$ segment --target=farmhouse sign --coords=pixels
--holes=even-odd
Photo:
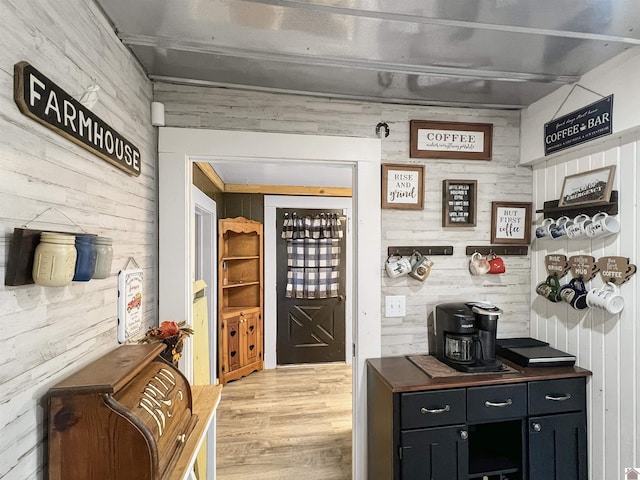
[[[133,176],[138,176],[141,172],[141,162],[139,149],[71,96],[37,70],[27,62],[20,62],[14,65],[14,99],[20,111],[26,115]]]
[[[587,106],[545,124],[544,131],[544,149],[546,155],[608,135],[612,133],[613,94]]]

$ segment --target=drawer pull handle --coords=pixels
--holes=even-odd
[[[444,413],[450,411],[450,407],[447,403],[443,408],[432,409],[428,409],[423,407],[421,409],[421,413],[425,414],[426,413],[435,414]]]
[[[572,398],[571,394],[566,394],[564,395],[557,396],[549,395],[545,395],[545,399],[547,400],[554,401],[564,401],[568,400]]]
[[[495,402],[485,401],[485,407],[489,408],[490,407],[501,407],[499,408],[506,407],[512,405],[512,399],[510,398],[503,402]]]

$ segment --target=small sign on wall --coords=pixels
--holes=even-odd
[[[476,226],[476,202],[477,180],[443,180],[442,227],[471,226]]]
[[[544,146],[545,156],[595,139],[612,133],[613,109],[613,94],[575,111],[546,123],[544,127]]]
[[[525,202],[492,202],[491,243],[504,244],[530,244],[530,235],[532,204]]]
[[[410,125],[410,157],[415,158],[482,160],[491,160],[492,152],[492,143],[493,125],[481,123],[429,121],[411,120]]]
[[[120,270],[118,278],[118,340],[121,344],[141,332],[143,327],[142,301],[143,277],[143,270],[139,268]]]
[[[423,209],[423,177],[424,167],[417,165],[400,165],[382,164],[382,208],[393,209]]]

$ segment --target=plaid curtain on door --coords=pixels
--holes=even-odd
[[[340,239],[343,237],[342,224],[337,214],[320,214],[313,217],[309,216],[299,217],[295,214],[290,215],[286,212],[283,225],[282,238],[287,239],[288,262],[288,269],[286,295],[289,298],[314,299],[319,298],[334,298],[338,296],[339,280]]]

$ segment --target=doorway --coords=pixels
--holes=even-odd
[[[193,161],[211,161],[215,159],[261,161],[272,159],[297,165],[325,165],[329,162],[355,165],[354,191],[355,231],[353,304],[355,359],[353,368],[354,436],[353,440],[354,480],[366,479],[366,359],[380,356],[381,349],[380,326],[381,233],[380,182],[381,143],[379,139],[231,131],[163,127],[159,129],[158,152],[159,212],[159,318],[179,318],[192,319],[192,270],[191,190]]]

